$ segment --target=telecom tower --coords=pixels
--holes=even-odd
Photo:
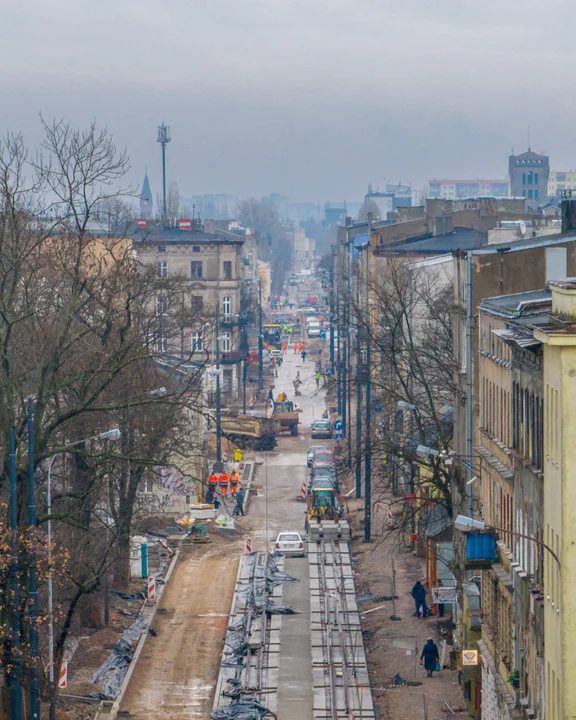
[[[162,177],[163,199],[163,211],[162,216],[164,220],[167,214],[166,197],[166,183],[165,160],[165,152],[166,146],[171,140],[171,136],[170,127],[167,127],[164,123],[158,127],[158,131],[157,142],[161,143],[162,153]]]

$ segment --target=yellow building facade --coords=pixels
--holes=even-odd
[[[544,345],[544,383],[545,391],[544,434],[544,478],[545,564],[545,679],[547,703],[546,720],[576,719],[576,686],[572,680],[570,670],[576,659],[576,514],[573,510],[576,496],[576,281],[558,281],[550,283],[552,290],[552,318],[550,324],[536,331],[535,335]]]
[[[576,191],[576,171],[554,171],[550,171],[548,182],[548,196],[553,197],[561,194],[563,190],[567,190]]]

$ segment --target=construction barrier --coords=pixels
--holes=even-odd
[[[148,600],[152,601],[156,601],[156,595],[155,578],[151,576],[149,576],[147,585],[148,591]]]
[[[246,552],[251,553],[252,551],[252,540],[250,536],[247,536],[246,539]]]
[[[58,686],[60,688],[67,688],[67,662],[68,661],[64,660],[61,666],[59,675]]]

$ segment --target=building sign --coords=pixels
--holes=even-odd
[[[431,590],[433,604],[456,604],[458,599],[457,587],[433,587]]]
[[[462,666],[474,666],[478,665],[478,650],[462,650]]]

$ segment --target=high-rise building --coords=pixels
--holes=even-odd
[[[535,153],[530,150],[519,155],[510,155],[509,160],[509,172],[512,196],[526,198],[528,207],[534,207],[546,203],[548,198],[548,183],[550,171],[549,157]]]
[[[145,175],[140,196],[140,218],[148,220],[152,219],[153,215],[153,203],[152,194],[147,173]]]

